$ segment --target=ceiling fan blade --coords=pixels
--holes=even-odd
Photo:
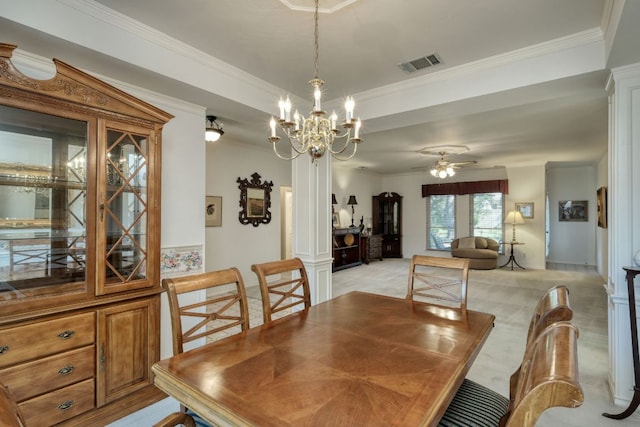
[[[454,167],[458,167],[465,166],[478,163],[475,160],[473,161],[454,162],[449,163],[449,166]]]

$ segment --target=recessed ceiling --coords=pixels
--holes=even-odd
[[[478,160],[477,169],[499,165],[524,166],[554,162],[596,162],[606,153],[607,113],[605,34],[615,34],[617,29],[609,29],[611,6],[610,0],[535,0],[515,2],[508,0],[439,2],[420,0],[370,0],[357,2],[320,0],[320,7],[334,12],[320,15],[319,77],[325,81],[323,98],[329,106],[338,105],[347,94],[356,99],[356,112],[363,117],[363,141],[356,157],[344,165],[380,173],[405,172],[427,160],[416,152],[443,145],[469,147],[468,155]],[[312,104],[308,80],[313,77],[313,14],[293,9],[314,8],[311,0],[263,0],[256,2],[225,0],[197,3],[155,0],[151,8],[147,3],[125,0],[69,1],[47,4],[53,10],[68,8],[70,13],[86,14],[86,32],[71,31],[49,10],[30,15],[21,4],[2,12],[0,38],[47,58],[54,56],[83,68],[203,106],[225,124],[225,139],[265,146],[268,116],[277,111],[277,96],[291,94],[301,110]],[[435,52],[444,59],[443,63],[408,75],[397,64]],[[624,64],[629,43],[612,47],[618,65]],[[624,38],[631,41],[638,32],[632,24],[636,20],[625,18]],[[92,27],[110,26],[115,30],[108,38],[94,31]],[[45,13],[52,18],[43,21],[37,17]]]

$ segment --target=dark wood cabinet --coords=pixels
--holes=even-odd
[[[361,261],[367,264],[372,260],[378,259],[382,261],[382,245],[383,235],[367,235],[361,237]]]
[[[348,227],[350,228],[336,229],[333,230],[333,271],[336,271],[355,266],[361,265],[360,248],[360,239],[361,241],[360,230],[358,227]]]
[[[385,192],[373,197],[372,202],[372,219],[373,235],[382,234],[382,257],[391,258],[402,258],[402,235],[401,231],[402,217],[402,196],[394,192]]]

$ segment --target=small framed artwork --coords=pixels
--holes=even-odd
[[[534,203],[532,202],[522,202],[518,203],[515,203],[515,206],[516,210],[520,212],[525,219],[530,219],[534,218]]]
[[[333,213],[332,216],[332,220],[333,228],[340,228],[340,221],[339,214],[337,213]]]
[[[205,196],[205,206],[206,210],[205,215],[205,227],[212,227],[221,226],[222,218],[222,196]]]
[[[597,204],[597,210],[598,226],[602,228],[607,228],[607,187],[602,186],[597,191],[597,196],[596,200]]]
[[[559,201],[559,221],[584,222],[588,221],[588,200],[566,200],[564,201]]]

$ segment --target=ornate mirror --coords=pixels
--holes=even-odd
[[[271,221],[270,202],[270,195],[273,184],[271,181],[262,182],[260,175],[256,172],[251,175],[251,181],[245,178],[241,179],[239,176],[237,180],[241,191],[239,205],[241,209],[239,213],[239,221],[243,224],[251,224],[255,227],[262,223],[267,224]]]

